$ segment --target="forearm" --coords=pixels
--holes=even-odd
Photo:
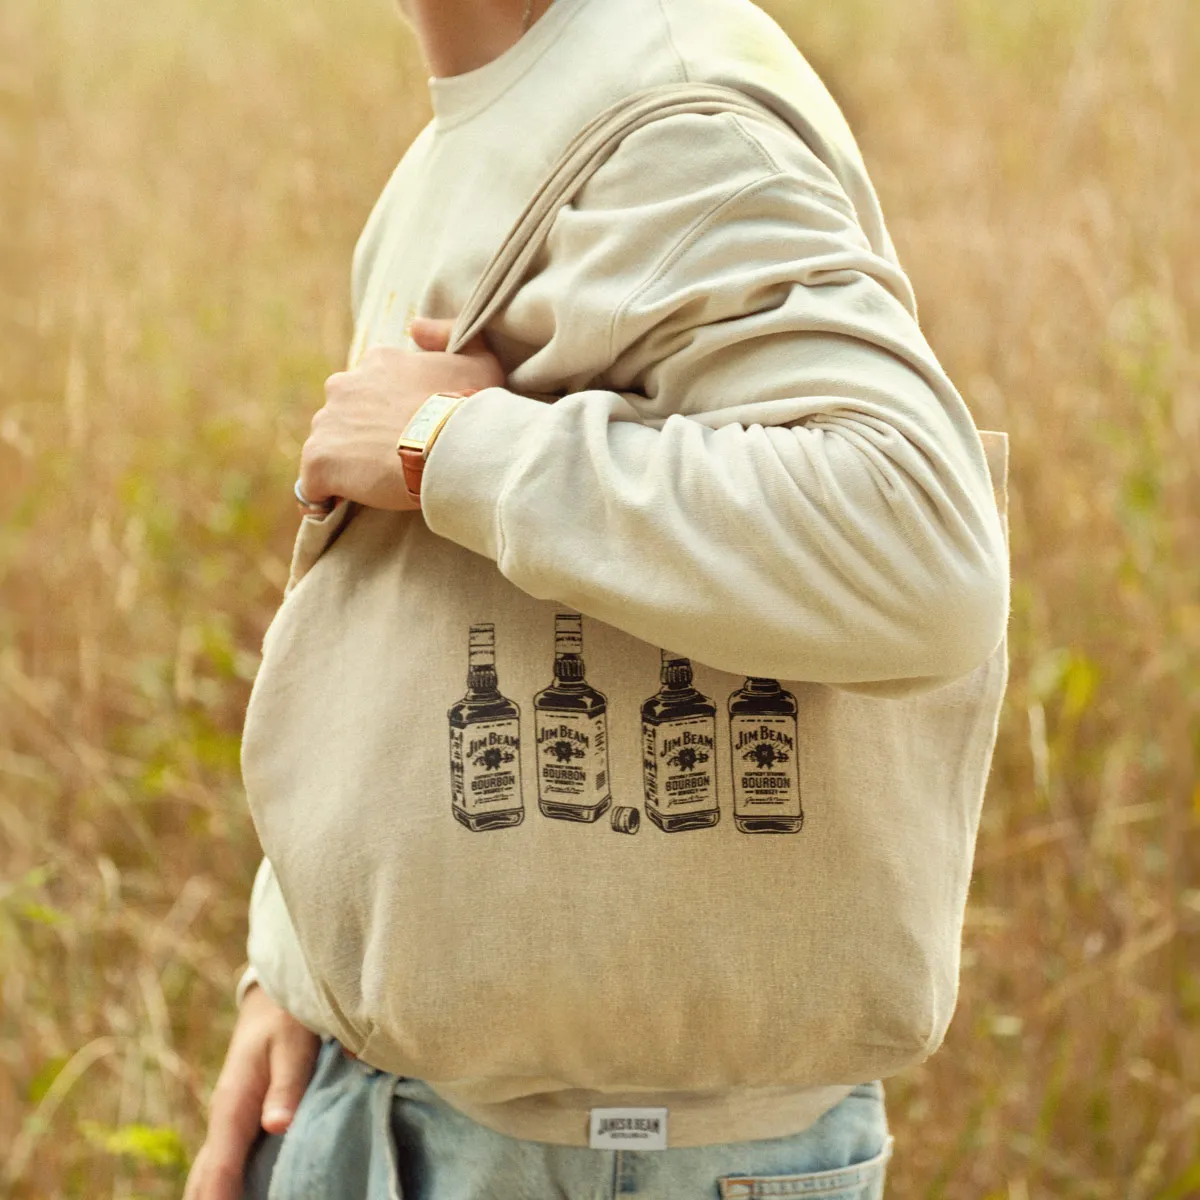
[[[640,638],[730,672],[832,683],[953,679],[982,662],[1002,637],[1008,606],[1006,557],[985,470],[971,454],[973,430],[950,431],[951,451],[931,460],[917,429],[907,438],[891,406],[886,422],[861,393],[851,408],[788,427],[731,424],[718,428],[676,415],[657,428],[641,423],[616,393],[582,392],[549,407],[495,388],[476,397],[451,421],[430,458],[422,498],[430,529],[492,559],[509,580],[536,598],[555,599]]]
[[[550,406],[492,387],[469,399],[450,420],[427,462],[421,505],[431,530],[494,560],[504,576],[534,597],[556,600],[644,640],[726,671],[834,684],[927,687],[965,674],[985,660],[1003,637],[1008,605],[1007,551],[982,445],[970,414],[919,330],[909,283],[898,266],[869,245],[844,194],[798,138],[720,118],[701,131],[681,122],[676,134],[692,137],[703,189],[688,187],[656,165],[671,151],[666,121],[635,134],[557,221],[548,262],[511,303],[511,321],[527,326],[543,373],[618,390],[575,390]],[[643,230],[656,222],[673,234],[658,258]]]

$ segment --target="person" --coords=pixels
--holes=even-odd
[[[879,1198],[892,1145],[879,1078],[769,1087],[751,1070],[733,1087],[744,1049],[761,1044],[788,979],[785,952],[776,976],[741,891],[835,819],[817,781],[817,733],[795,739],[797,713],[834,693],[897,696],[964,678],[994,659],[1008,613],[1004,538],[977,429],[919,331],[914,300],[855,144],[834,101],[782,30],[749,0],[400,0],[428,62],[433,117],[406,152],[364,228],[352,266],[355,336],[348,369],[331,377],[302,453],[296,497],[306,507],[287,597],[269,632],[248,715],[242,766],[266,854],[251,896],[250,967],[239,989],[240,1010],[186,1198],[383,1200],[593,1200],[594,1196]],[[476,278],[560,151],[597,112],[637,89],[676,81],[722,83],[793,117],[807,137],[764,115],[682,112],[631,132],[560,213],[526,280],[484,333],[450,354],[451,330]],[[746,1035],[711,1077],[707,1030],[731,1023],[728,1011],[679,1012],[671,972],[709,969],[695,948],[738,920],[765,973],[740,991]],[[546,901],[604,853],[615,864],[594,905],[619,911],[590,944],[596,910]],[[720,915],[688,905],[688,881],[722,874],[714,846],[761,857],[731,874]],[[726,737],[744,712],[752,745],[728,815]],[[347,640],[383,608],[404,649]],[[587,1121],[603,1098],[668,1115]],[[692,1054],[680,1086],[638,1094]],[[854,995],[823,999],[831,1034]],[[423,473],[396,446],[413,429]],[[971,721],[972,753],[987,742],[988,721]],[[384,795],[385,812],[355,808],[366,793]],[[637,870],[637,913],[619,914]]]

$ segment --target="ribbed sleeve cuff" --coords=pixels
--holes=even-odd
[[[421,483],[421,504],[426,523],[431,531],[495,561],[502,550],[499,505],[506,486],[531,442],[536,440],[539,425],[550,417],[547,404],[498,387],[481,390],[462,404],[448,420],[430,452]]]

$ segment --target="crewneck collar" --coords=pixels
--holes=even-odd
[[[572,17],[589,0],[554,0],[549,8],[518,41],[490,62],[469,71],[449,76],[430,76],[427,80],[435,130],[441,130],[465,121],[491,105],[526,73],[556,39]]]

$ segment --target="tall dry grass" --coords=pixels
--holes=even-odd
[[[0,1191],[23,1197],[172,1197],[203,1130],[203,1103],[228,1037],[255,845],[237,782],[238,731],[260,635],[280,592],[295,517],[288,493],[307,420],[346,347],[348,255],[371,201],[426,112],[420,63],[384,0],[170,0],[113,7],[89,0],[3,0],[0,32]],[[899,1200],[1029,1200],[1039,1197],[1181,1200],[1200,1196],[1200,244],[1198,229],[1200,6],[1192,0],[777,0],[772,9],[827,76],[858,129],[933,341],[984,426],[1009,429],[1014,443],[1012,679],[983,827],[968,922],[960,1013],[942,1053],[889,1086],[898,1150],[889,1194]]]

